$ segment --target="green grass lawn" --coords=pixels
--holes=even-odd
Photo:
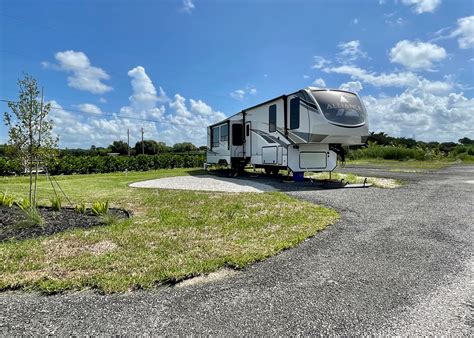
[[[185,278],[214,271],[224,266],[240,268],[294,246],[338,220],[338,215],[335,211],[292,198],[282,193],[255,193],[235,194],[129,188],[128,183],[155,178],[194,174],[200,174],[201,170],[175,169],[144,172],[61,176],[56,178],[74,203],[90,203],[97,200],[109,200],[112,207],[121,207],[133,211],[134,217],[110,226],[71,230],[51,236],[21,241],[14,240],[0,243],[0,290],[16,289],[35,290],[47,293],[93,288],[106,293],[153,287],[162,283],[178,281]],[[9,192],[19,198],[26,197],[28,180],[24,177],[0,177],[0,190]],[[43,176],[39,182],[40,204],[47,205],[54,192]]]

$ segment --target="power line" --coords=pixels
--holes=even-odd
[[[203,128],[207,126],[203,125],[173,122],[167,121],[163,121],[141,118],[137,117],[133,117],[122,115],[118,113],[103,113],[89,112],[78,110],[68,109],[55,107],[51,107],[51,109],[62,111],[79,113],[82,114],[87,114],[103,116],[108,116],[123,119],[129,119],[155,123],[158,124],[164,124],[184,126],[193,127],[199,127]],[[18,101],[10,100],[0,99],[0,102],[4,102],[7,103],[11,102],[18,103]]]

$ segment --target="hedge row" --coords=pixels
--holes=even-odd
[[[205,157],[203,154],[195,155],[162,154],[158,155],[118,156],[67,156],[50,160],[47,164],[49,171],[52,175],[65,174],[65,175],[72,174],[105,173],[123,171],[127,170],[132,171],[144,171],[157,169],[202,167],[205,161]],[[22,167],[17,161],[0,157],[0,175],[3,176],[17,174],[22,174],[24,171]]]
[[[415,159],[416,160],[441,160],[445,159],[452,160],[457,160],[470,161],[474,160],[474,146],[470,145],[456,145],[447,153],[437,148],[418,147],[414,148],[410,148],[395,146],[387,146],[370,143],[368,147],[350,151],[347,158],[351,160],[372,159],[403,160]]]

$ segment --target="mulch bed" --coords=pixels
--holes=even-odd
[[[0,206],[0,242],[12,239],[16,239],[20,240],[58,233],[73,228],[88,228],[105,225],[98,215],[94,215],[90,210],[83,214],[76,213],[73,208],[63,208],[59,211],[54,211],[50,208],[46,207],[40,207],[38,208],[45,222],[42,226],[22,227],[17,224],[26,218],[25,217],[22,210],[16,206],[11,207]],[[120,209],[110,208],[109,211],[121,219],[131,216],[126,210]]]

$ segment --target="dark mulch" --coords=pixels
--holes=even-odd
[[[99,216],[94,215],[92,212],[88,211],[84,214],[77,213],[71,208],[62,208],[60,212],[53,211],[47,207],[39,207],[40,212],[45,221],[44,225],[30,227],[20,226],[17,224],[26,218],[21,209],[16,206],[10,208],[5,206],[0,206],[0,242],[12,239],[17,239],[21,240],[46,235],[50,235],[73,228],[88,228],[105,225],[101,220]],[[130,216],[128,212],[123,209],[109,209],[111,213],[122,219]]]

